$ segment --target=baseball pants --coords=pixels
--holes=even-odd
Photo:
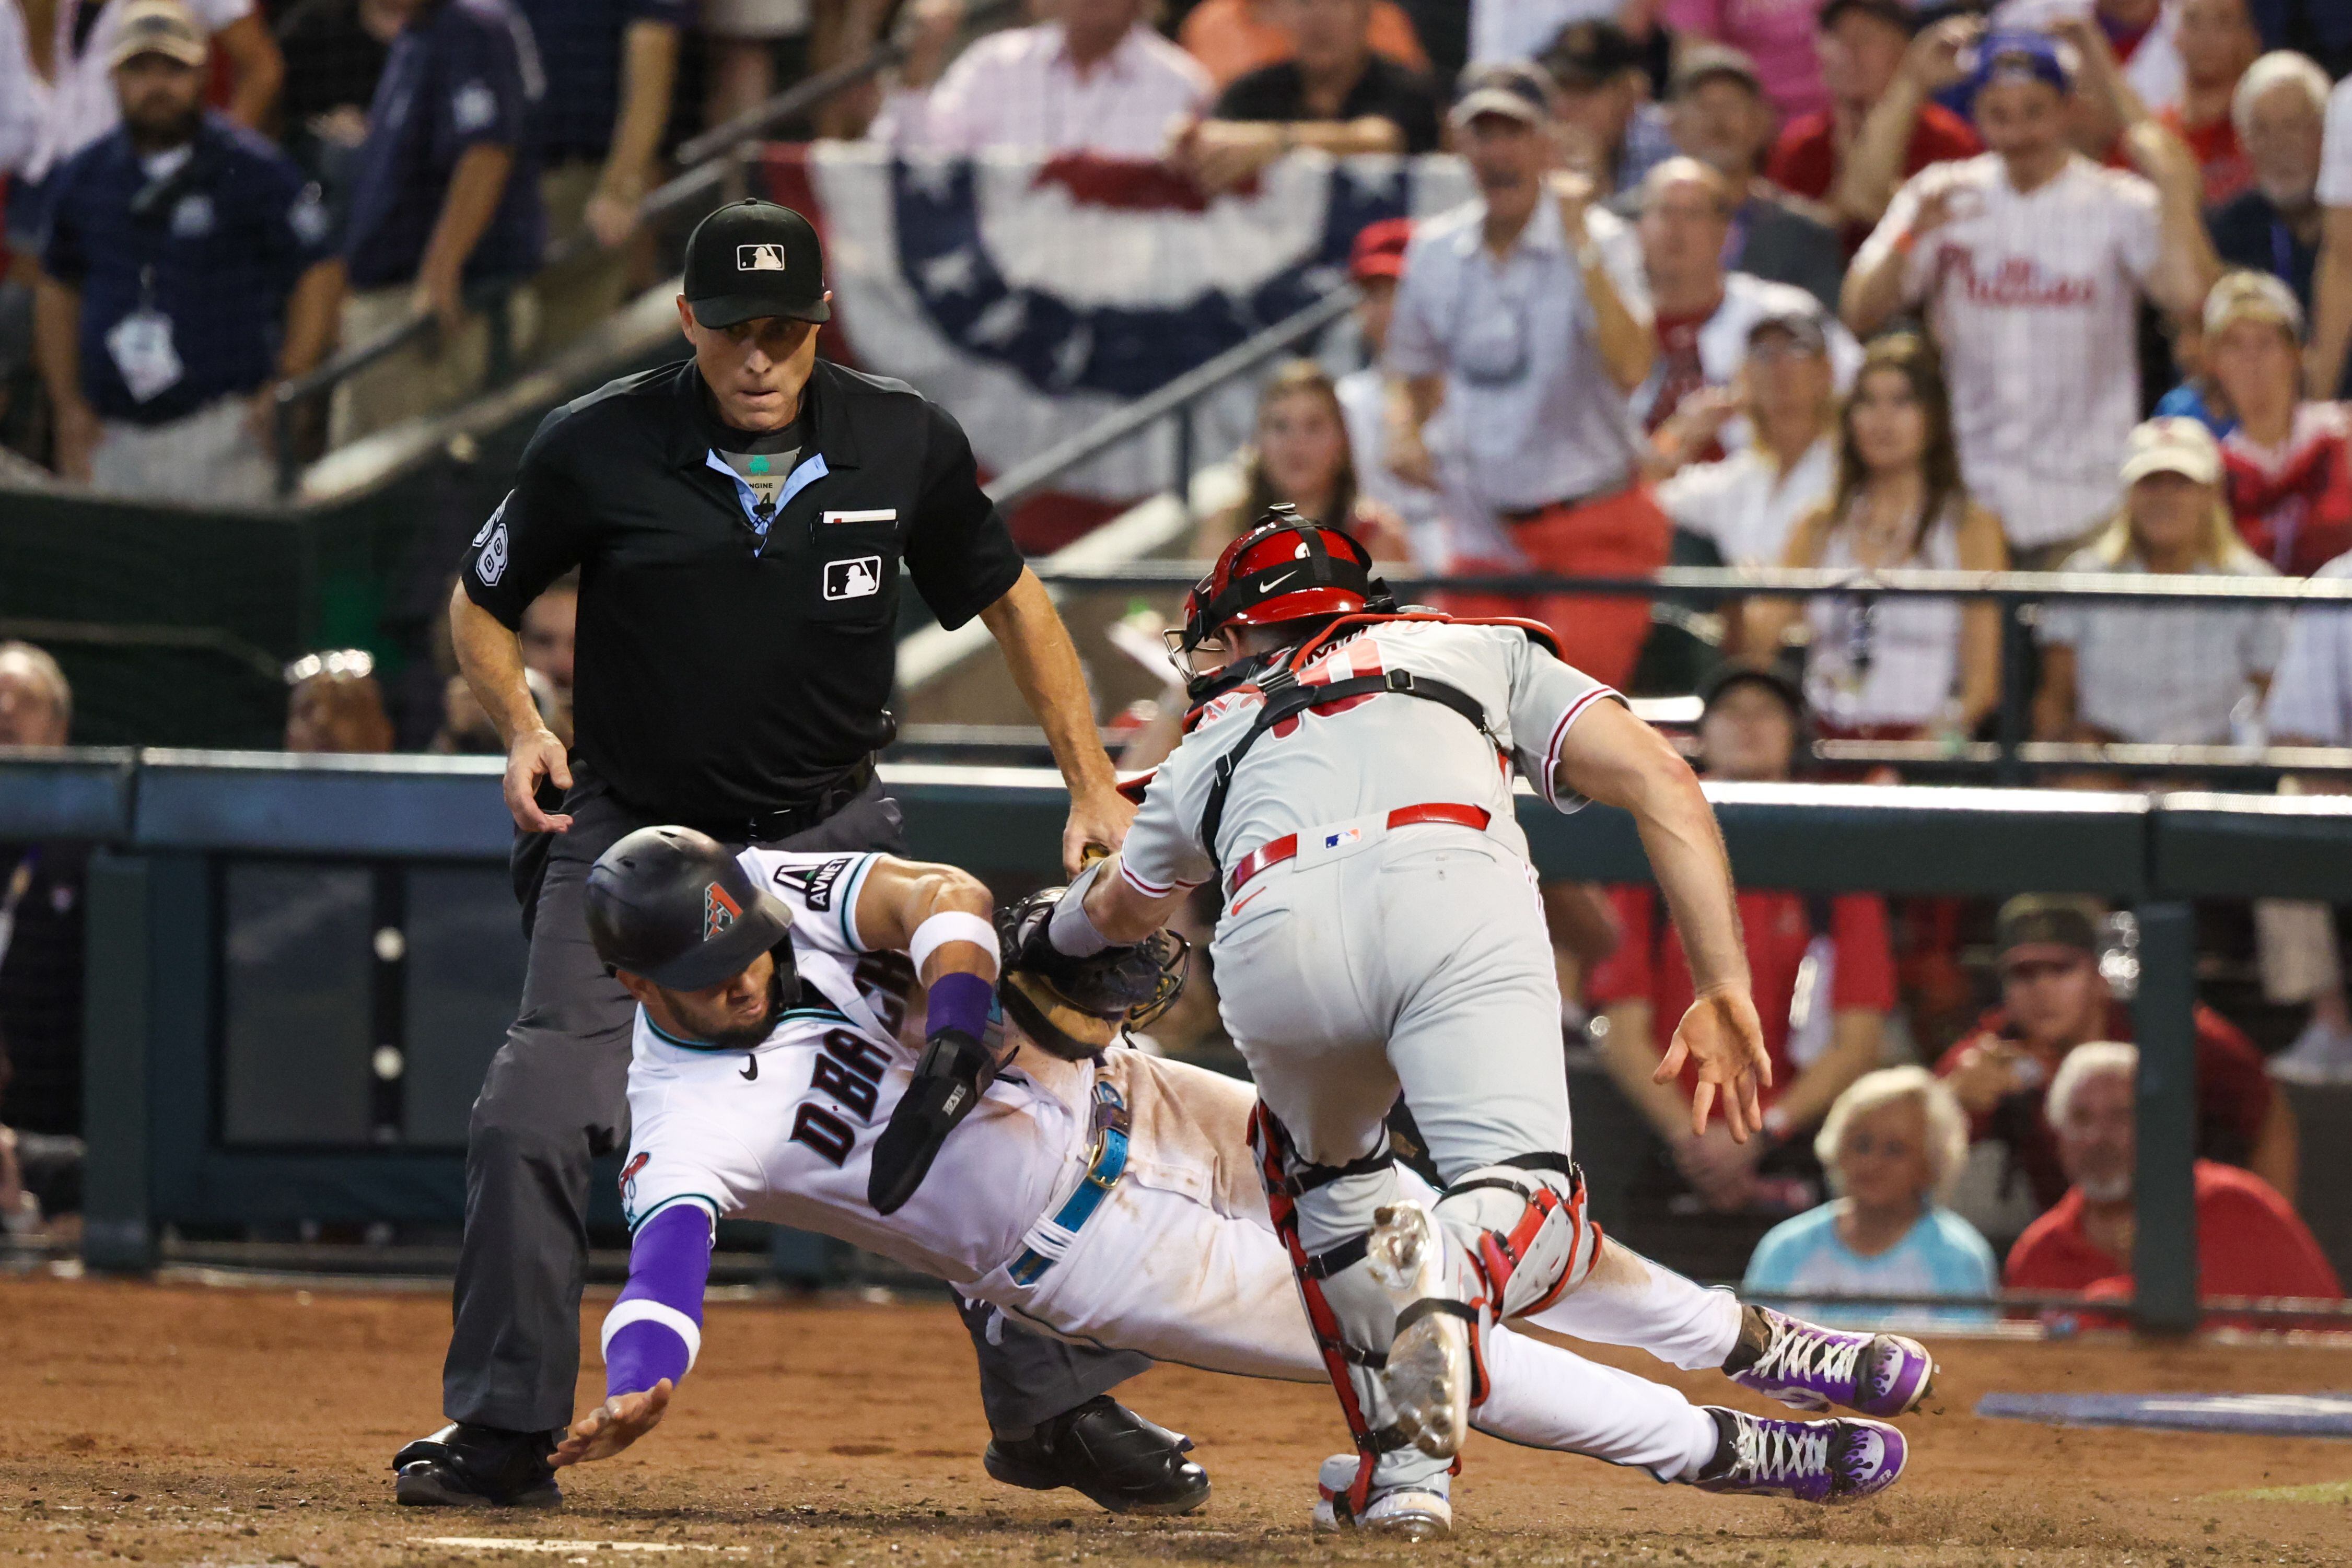
[[[1328,1375],[1303,1310],[1290,1257],[1276,1235],[1247,1149],[1250,1087],[1202,1070],[1121,1051],[1109,1053],[1109,1068],[1136,1119],[1129,1166],[1062,1258],[1031,1286],[1016,1283],[1003,1268],[959,1289],[1015,1318],[1092,1344],[1123,1346],[1160,1361],[1238,1375],[1322,1384]],[[1478,1429],[1528,1446],[1584,1454],[1674,1479],[1696,1470],[1715,1452],[1717,1427],[1678,1391],[1498,1326],[1485,1340],[1493,1393],[1472,1414]],[[1585,1311],[1570,1333],[1645,1349],[1681,1366],[1719,1365],[1730,1338],[1696,1361],[1690,1318],[1738,1320],[1729,1292],[1707,1291],[1611,1246],[1576,1301],[1605,1277],[1613,1281],[1600,1312]],[[1391,1171],[1397,1192],[1432,1203],[1436,1196],[1410,1171]],[[1553,1328],[1559,1306],[1534,1321]]]
[[[455,1289],[455,1325],[444,1373],[444,1408],[447,1418],[517,1431],[548,1430],[570,1422],[580,1363],[579,1316],[587,1252],[586,1219],[593,1160],[627,1146],[626,1085],[634,1004],[595,956],[583,917],[587,870],[614,841],[648,822],[583,774],[565,803],[574,826],[551,841],[536,902],[526,980],[518,1017],[488,1070],[468,1126],[465,1229]],[[993,1431],[1023,1437],[1038,1423],[1124,1382],[1150,1364],[1144,1357],[1067,1343],[1013,1328],[982,1333],[984,1314],[968,1314],[981,1365],[983,1403]],[[877,782],[820,826],[769,847],[804,850],[903,850],[900,812]]]

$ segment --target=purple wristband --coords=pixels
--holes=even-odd
[[[984,1038],[995,997],[992,982],[977,975],[955,971],[942,976],[929,987],[926,1031],[934,1035],[943,1029],[957,1029],[976,1040]]]

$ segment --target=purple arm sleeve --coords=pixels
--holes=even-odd
[[[664,1378],[678,1384],[698,1354],[704,1291],[709,1268],[713,1232],[710,1213],[693,1202],[677,1202],[640,1225],[633,1239],[629,1279],[604,1324],[603,1339],[608,1396],[650,1389]]]

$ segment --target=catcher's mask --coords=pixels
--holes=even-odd
[[[669,990],[692,992],[718,985],[745,969],[762,952],[772,953],[783,995],[790,996],[794,976],[788,906],[754,883],[733,854],[702,832],[678,826],[651,826],[632,832],[610,847],[592,867],[586,884],[586,917],[595,952],[609,968],[635,973]]]
[[[1152,974],[1146,998],[1119,1015],[1108,1015],[1085,1008],[1063,994],[1050,980],[1020,966],[1017,956],[1017,938],[1026,911],[1041,901],[1049,904],[1059,898],[1062,888],[1045,889],[998,911],[997,921],[1003,967],[998,994],[1003,1011],[1040,1048],[1065,1060],[1084,1061],[1108,1048],[1127,1029],[1142,1029],[1163,1014],[1181,994],[1188,970],[1190,944],[1181,935],[1164,929],[1154,932],[1118,961]]]
[[[1221,640],[1225,629],[1393,609],[1393,601],[1384,583],[1372,577],[1370,550],[1343,528],[1302,517],[1290,504],[1271,506],[1255,524],[1221,553],[1210,573],[1192,587],[1186,600],[1184,626],[1166,632],[1172,662],[1188,684],[1205,673],[1194,656],[1204,650],[1228,661],[1232,652]]]

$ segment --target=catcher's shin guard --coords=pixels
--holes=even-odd
[[[1375,1174],[1390,1163],[1386,1147],[1345,1166],[1317,1166],[1299,1160],[1286,1132],[1261,1103],[1253,1112],[1250,1134],[1266,1189],[1273,1223],[1294,1265],[1311,1331],[1336,1391],[1357,1453],[1354,1478],[1344,1489],[1330,1490],[1329,1505],[1342,1526],[1364,1516],[1377,1490],[1424,1484],[1449,1469],[1444,1460],[1415,1450],[1411,1435],[1399,1425],[1381,1375],[1396,1332],[1396,1298],[1373,1274],[1367,1233],[1357,1234],[1319,1253],[1307,1253],[1301,1239],[1297,1208],[1302,1197],[1345,1177]]]
[[[1581,1176],[1563,1155],[1537,1153],[1472,1170],[1447,1188],[1434,1207],[1435,1218],[1469,1251],[1486,1285],[1486,1301],[1494,1321],[1507,1321],[1545,1310],[1586,1276],[1597,1260],[1601,1241],[1600,1228],[1586,1218]]]

